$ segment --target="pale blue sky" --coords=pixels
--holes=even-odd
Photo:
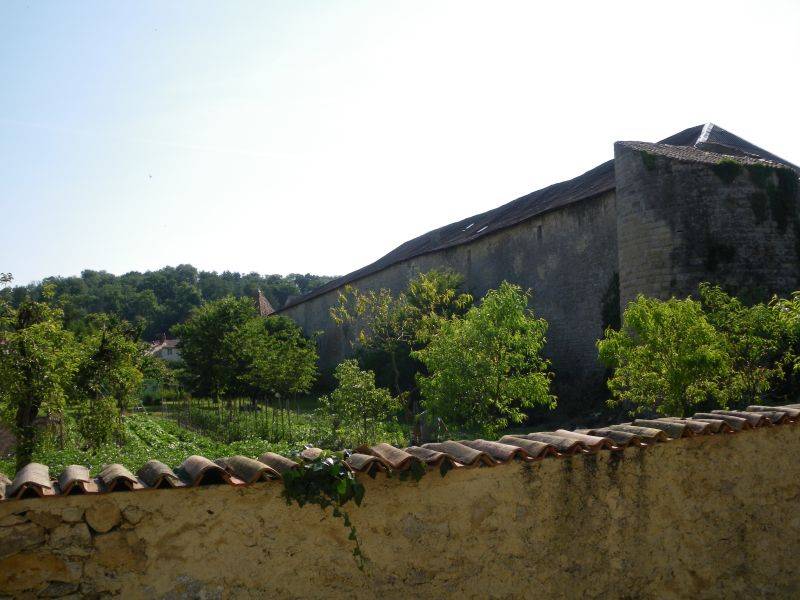
[[[70,275],[89,267],[119,273],[187,262],[204,269],[342,274],[372,261],[409,238],[587,170],[611,156],[614,139],[655,140],[708,120],[797,163],[800,159],[799,94],[800,4],[797,0],[630,2],[327,1],[323,2],[21,2],[2,0],[0,7],[0,271],[13,271],[18,284],[52,274]]]

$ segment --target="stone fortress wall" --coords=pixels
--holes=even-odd
[[[520,223],[466,243],[405,260],[352,282],[360,290],[387,288],[398,293],[416,273],[449,267],[465,276],[465,288],[478,299],[505,280],[534,290],[532,308],[550,323],[546,350],[555,372],[554,390],[562,403],[577,411],[590,398],[603,396],[604,367],[599,363],[595,344],[607,325],[618,319],[628,301],[641,293],[665,299],[693,294],[702,280],[717,283],[749,300],[769,298],[773,293],[788,294],[800,287],[800,199],[795,171],[762,161],[656,144],[618,142],[614,164],[615,189],[544,212]],[[352,352],[351,336],[331,322],[328,310],[335,305],[340,290],[333,290],[280,311],[300,324],[308,335],[320,331],[321,368],[331,368]]]

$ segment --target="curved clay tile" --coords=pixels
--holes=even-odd
[[[419,458],[404,450],[395,447],[386,443],[382,443],[372,446],[362,446],[355,449],[356,452],[373,456],[377,458],[386,466],[393,470],[402,471],[411,468],[412,464],[421,462]]]
[[[428,448],[416,446],[405,447],[404,452],[405,452],[415,457],[425,464],[430,467],[434,467],[441,466],[444,462],[448,463],[450,467],[455,467],[460,466],[447,454]]]
[[[106,492],[121,491],[129,491],[141,489],[144,487],[132,473],[127,468],[120,464],[111,464],[104,467],[102,471],[99,473],[98,477],[103,484]]]
[[[494,466],[495,462],[488,454],[471,448],[454,441],[443,441],[445,442],[423,444],[422,448],[429,449],[445,453],[457,462],[465,466]]]
[[[736,431],[727,422],[718,418],[717,419],[707,418],[698,418],[697,416],[693,416],[686,420],[692,422],[700,422],[708,425],[710,432],[715,434],[726,433],[731,433]]]
[[[147,485],[152,488],[159,489],[166,488],[181,487],[186,486],[168,466],[161,462],[156,460],[150,460],[137,471],[137,476]]]
[[[569,455],[579,453],[585,450],[583,444],[579,441],[575,439],[557,435],[550,432],[534,432],[536,433],[521,434],[514,437],[520,437],[545,443],[555,447],[559,453]]]
[[[576,433],[585,433],[590,435],[604,437],[613,441],[614,445],[620,448],[624,448],[630,446],[641,446],[646,444],[639,435],[632,433],[604,428],[593,428],[595,429],[579,430]]]
[[[49,476],[49,468],[45,465],[38,463],[30,463],[19,470],[10,486],[6,488],[7,498],[15,497],[19,499],[33,497],[51,496],[56,494]]]
[[[612,439],[607,437],[585,434],[562,429],[554,431],[553,434],[570,439],[576,440],[582,443],[585,449],[594,453],[604,449],[612,449],[615,445]]]
[[[59,490],[62,495],[89,493],[95,493],[99,491],[99,487],[96,482],[92,479],[88,468],[82,465],[68,465],[58,478]]]
[[[663,430],[664,429],[640,426],[628,424],[615,424],[607,427],[607,429],[632,433],[638,436],[649,443],[665,441],[669,438]]]
[[[364,472],[372,476],[379,471],[384,471],[387,469],[378,457],[366,454],[356,453],[352,453],[345,461],[346,465],[352,470],[358,472]]]
[[[695,413],[691,420],[699,420],[703,421],[714,420],[722,420],[735,431],[740,431],[750,429],[753,427],[748,420],[741,417],[715,413]]]
[[[753,427],[770,426],[772,422],[769,417],[761,413],[756,412],[723,410],[717,409],[719,410],[712,410],[712,414],[719,415],[736,416],[745,419]]]
[[[745,409],[749,412],[763,412],[768,414],[771,412],[780,412],[786,414],[789,420],[795,421],[800,419],[800,409],[787,406],[770,406],[750,405]]]
[[[513,460],[524,460],[533,458],[529,454],[525,449],[521,447],[500,442],[479,439],[475,440],[459,440],[459,444],[463,445],[488,455],[495,461],[503,463]]]
[[[690,429],[695,435],[710,435],[715,433],[714,427],[707,423],[695,420],[672,417],[657,418],[658,421],[679,423],[684,425]]]
[[[557,454],[557,450],[553,445],[543,442],[512,435],[506,435],[499,439],[499,443],[518,447],[524,449],[530,457],[538,459]]]
[[[678,439],[685,437],[690,437],[694,435],[693,430],[682,423],[658,420],[656,419],[635,419],[633,423],[634,426],[646,427],[663,430],[669,438]]]
[[[183,462],[180,468],[186,475],[191,485],[195,486],[220,484],[224,483],[235,484],[241,484],[245,482],[230,475],[227,471],[207,458],[197,455],[192,455]]]
[[[0,501],[6,499],[6,491],[10,486],[12,482],[7,476],[0,472]]]
[[[322,449],[314,447],[306,447],[298,454],[302,459],[308,461],[314,461],[322,455],[323,451]]]
[[[261,455],[258,460],[262,463],[270,467],[282,476],[286,471],[298,468],[300,465],[296,462],[281,455],[272,452],[268,452]]]
[[[249,484],[261,481],[267,481],[280,478],[280,474],[270,466],[254,459],[240,455],[219,459],[215,462],[226,470],[227,472]]]

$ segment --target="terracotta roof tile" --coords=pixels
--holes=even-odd
[[[62,495],[89,493],[95,493],[99,492],[99,487],[96,481],[90,475],[89,469],[82,465],[69,465],[58,477],[59,490]]]
[[[641,446],[645,444],[641,436],[633,433],[607,428],[597,428],[593,429],[577,430],[577,432],[611,439],[616,446],[622,448],[629,446]]]
[[[692,420],[700,420],[706,422],[711,419],[716,420],[722,420],[735,431],[741,431],[753,428],[752,427],[747,419],[731,415],[726,415],[715,413],[696,413],[692,418]]]
[[[108,492],[119,491],[130,491],[142,489],[145,487],[127,468],[120,464],[112,464],[104,467],[98,477],[104,487],[104,491]]]
[[[281,478],[281,474],[270,466],[254,459],[239,455],[219,459],[215,462],[231,475],[237,477],[248,484],[257,482],[257,481],[277,479]]]
[[[555,448],[559,453],[568,455],[583,452],[584,448],[583,444],[578,440],[557,435],[547,432],[536,432],[527,434],[522,434],[515,436],[548,444]]]
[[[553,445],[547,443],[513,435],[506,435],[499,440],[501,443],[519,447],[525,449],[528,454],[533,458],[542,458],[555,455],[559,452]]]
[[[519,446],[507,444],[500,442],[478,439],[476,440],[459,440],[459,444],[466,446],[475,450],[486,454],[499,463],[503,463],[515,460],[522,460],[532,458],[525,449]]]
[[[716,415],[733,416],[745,419],[752,427],[757,427],[772,425],[770,418],[762,413],[745,411],[713,410],[711,414]]]
[[[156,460],[150,460],[136,473],[143,483],[152,488],[163,488],[182,487],[186,485],[178,477],[168,466],[161,462]]]
[[[618,424],[616,425],[610,425],[608,429],[617,431],[621,431],[634,434],[650,443],[665,441],[669,438],[662,428],[656,428],[626,424]]]
[[[380,471],[386,471],[388,470],[383,463],[378,457],[366,454],[356,453],[352,453],[346,458],[345,462],[350,469],[357,472],[365,472],[372,476],[373,476]]]
[[[775,425],[790,426],[800,420],[800,403],[774,407],[753,405],[744,411],[717,410],[710,413],[697,413],[689,418],[663,417],[655,419],[636,419],[633,424],[623,423],[600,428],[507,435],[496,441],[480,439],[431,443],[402,449],[386,444],[359,447],[346,455],[345,463],[352,471],[373,476],[380,472],[403,471],[418,467],[439,468],[504,464],[516,459],[533,460],[607,450],[619,451],[628,446],[646,446],[658,442],[667,442],[688,436],[725,434]],[[48,466],[32,462],[21,469],[12,482],[0,473],[0,500],[97,492],[109,492],[219,484],[242,485],[280,478],[287,470],[301,467],[296,461],[267,451],[258,460],[242,456],[221,458],[214,462],[203,456],[189,456],[175,472],[160,461],[149,460],[135,476],[122,465],[116,464],[105,466],[97,479],[93,479],[84,465],[70,465],[59,475],[57,484],[51,480]],[[306,448],[299,454],[303,460],[312,461],[324,452],[318,448]]]
[[[428,448],[414,446],[404,448],[404,451],[418,459],[430,467],[439,467],[444,462],[448,463],[452,468],[458,466],[452,456],[445,453]]]
[[[194,455],[187,458],[178,470],[179,477],[186,477],[193,486],[204,485],[212,485],[224,483],[235,484],[243,484],[243,481],[231,475],[223,468],[205,457]]]
[[[405,450],[402,450],[386,443],[381,443],[370,447],[366,446],[359,447],[354,451],[375,457],[385,466],[393,470],[399,471],[403,471],[411,468],[414,463],[420,464],[422,461],[417,457]]]
[[[445,453],[452,457],[456,462],[466,466],[495,466],[494,460],[485,452],[479,451],[454,441],[444,441],[446,442],[422,444],[422,448],[429,449]]]
[[[635,419],[632,425],[642,427],[647,427],[661,430],[670,438],[677,439],[694,435],[693,430],[680,422],[664,421],[657,419]]]
[[[30,463],[21,469],[16,475],[11,485],[7,488],[6,492],[8,498],[15,498],[38,497],[55,495],[48,467],[39,463]]]
[[[259,462],[263,463],[272,468],[282,476],[286,471],[298,468],[300,465],[294,461],[281,455],[270,452],[267,452],[259,457]]]
[[[558,429],[553,434],[563,437],[581,442],[586,450],[593,453],[605,449],[611,449],[615,447],[613,440],[609,437],[569,431],[562,429]]]
[[[11,485],[12,481],[4,474],[0,473],[0,501],[6,499],[6,491]]]

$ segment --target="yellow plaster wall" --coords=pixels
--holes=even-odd
[[[351,556],[352,545],[341,522],[314,506],[286,506],[279,482],[235,489],[226,486],[0,502],[0,596],[25,597],[71,595],[77,598],[111,593],[133,598],[600,598],[800,598],[800,425],[787,425],[737,434],[692,438],[624,452],[451,472],[443,479],[435,470],[418,482],[364,478],[367,489],[363,507],[349,509],[368,561],[362,573]]]

